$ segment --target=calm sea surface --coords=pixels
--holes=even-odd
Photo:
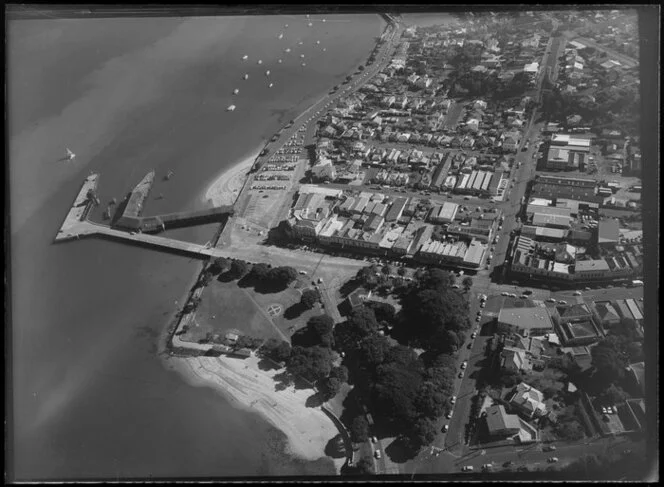
[[[255,414],[235,409],[210,389],[190,386],[164,366],[156,353],[157,338],[199,267],[197,261],[102,240],[75,241],[56,245],[51,243],[85,176],[91,171],[101,172],[99,194],[103,204],[113,197],[119,199],[153,167],[158,173],[154,191],[165,198],[147,203],[146,214],[205,207],[200,197],[213,177],[257,148],[283,124],[338,83],[367,57],[384,24],[377,15],[328,17],[326,24],[312,17],[312,28],[303,16],[176,19],[125,19],[12,21],[8,27],[9,171],[11,215],[11,286],[13,433],[12,451],[16,478],[29,479],[290,475],[334,472],[330,461],[301,462],[283,455],[283,436]],[[177,231],[179,237],[204,242],[213,234],[214,226]],[[59,161],[67,146],[78,155],[74,164]],[[170,169],[176,174],[166,183],[159,179]],[[232,103],[238,107],[233,113],[224,110]]]

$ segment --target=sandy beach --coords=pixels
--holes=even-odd
[[[235,165],[225,171],[215,179],[205,192],[204,198],[205,202],[210,201],[216,206],[234,204],[245,181],[248,173],[262,149],[259,149]]]
[[[339,431],[329,418],[318,408],[305,407],[306,399],[314,393],[311,389],[297,390],[292,386],[280,391],[275,390],[277,382],[272,378],[281,371],[276,370],[264,371],[259,369],[258,364],[260,359],[254,356],[244,359],[222,357],[171,357],[168,362],[193,385],[213,387],[232,401],[236,406],[257,412],[273,425],[285,433],[288,439],[289,453],[306,460],[314,460],[326,456],[324,451],[328,441],[338,435]],[[345,459],[334,459],[337,470],[345,463]]]

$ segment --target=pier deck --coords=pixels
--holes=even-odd
[[[87,195],[90,190],[95,191],[97,189],[99,174],[92,174],[87,177],[82,186],[56,237],[56,241],[75,237],[77,225],[84,221],[88,213],[90,207],[93,203]]]
[[[110,227],[106,225],[91,222],[86,219],[90,207],[93,203],[87,195],[90,190],[96,190],[99,174],[93,174],[87,177],[72,206],[56,236],[55,241],[64,241],[86,237],[95,236],[107,237],[126,242],[201,258],[228,256],[227,252],[197,244],[138,232],[131,232]],[[173,221],[184,218],[193,219],[232,213],[233,206],[225,206],[218,208],[185,213],[179,213],[162,216]],[[137,220],[144,220],[147,218],[137,218]],[[154,217],[147,217],[148,221]]]

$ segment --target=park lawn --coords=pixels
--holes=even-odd
[[[308,319],[321,313],[320,304],[291,319],[286,319],[283,315],[288,308],[300,301],[301,293],[295,286],[302,283],[295,283],[281,292],[261,294],[250,287],[242,288],[238,286],[236,281],[222,282],[215,279],[206,287],[201,296],[201,300],[189,330],[182,336],[182,340],[196,342],[206,337],[208,333],[222,337],[230,331],[252,337],[266,340],[270,338],[290,341],[290,337],[294,331],[305,326]],[[273,304],[281,307],[280,315],[270,316],[267,309]]]

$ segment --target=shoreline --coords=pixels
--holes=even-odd
[[[280,373],[280,370],[262,371],[258,365],[260,359],[253,355],[246,359],[231,358],[223,355],[219,357],[169,357],[170,369],[179,373],[186,382],[195,387],[209,387],[221,394],[235,407],[257,413],[265,420],[285,435],[287,442],[287,454],[308,461],[315,461],[321,458],[330,458],[333,462],[338,473],[346,458],[333,459],[324,454],[327,443],[340,433],[329,418],[318,408],[305,407],[306,399],[314,392],[309,389],[297,390],[290,386],[282,390],[276,390],[274,376]]]
[[[262,146],[248,155],[219,174],[207,188],[201,197],[204,202],[212,202],[215,207],[225,205],[233,205],[237,199],[248,177],[248,174],[263,148],[265,144],[263,141]]]

